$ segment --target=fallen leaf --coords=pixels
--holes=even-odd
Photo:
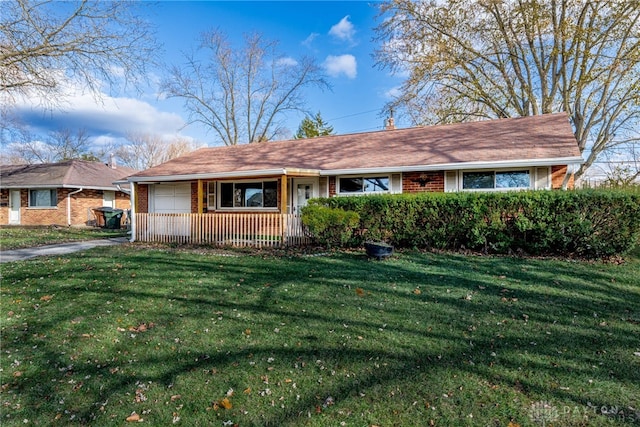
[[[218,403],[225,409],[231,409],[233,406],[229,399],[228,398],[224,398]]]
[[[142,420],[139,414],[138,414],[134,412],[128,417],[126,419],[127,422],[139,422]]]
[[[420,295],[421,294],[421,290],[417,288],[412,292],[416,295]]]
[[[508,425],[508,427],[519,427],[521,426],[517,423],[512,422],[510,421]]]
[[[46,302],[50,301],[53,297],[52,295],[45,295],[40,298],[41,301],[45,301]]]
[[[251,394],[252,389],[249,387],[247,388],[243,391],[243,393],[249,395],[247,394]]]
[[[363,289],[361,288],[356,288],[356,290],[355,290],[357,295],[359,296],[363,296],[365,293]]]
[[[247,328],[246,330],[245,328],[244,334],[248,336],[249,335],[251,335],[251,329]]]
[[[177,400],[181,398],[181,395],[177,394],[179,395],[172,395],[171,398],[170,398],[172,402]]]

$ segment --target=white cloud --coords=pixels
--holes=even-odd
[[[101,98],[97,99],[91,94],[75,92],[66,100],[63,111],[44,109],[38,101],[23,102],[16,106],[16,112],[21,118],[24,123],[42,131],[54,130],[63,128],[74,129],[85,129],[94,136],[105,135],[116,137],[124,136],[127,132],[138,132],[160,134],[174,134],[186,123],[178,114],[160,111],[149,103],[137,99],[124,97],[116,98],[102,94]]]
[[[355,34],[355,30],[353,24],[349,20],[350,16],[348,15],[340,20],[340,22],[332,26],[328,34],[340,40],[350,42],[348,43],[353,43],[353,37]]]
[[[298,63],[294,58],[288,57],[284,57],[279,59],[278,58],[277,64],[283,66],[294,66],[298,65]]]
[[[311,33],[306,39],[301,42],[302,45],[308,47],[306,48],[311,48],[313,41],[320,35],[317,33]]]
[[[357,75],[357,62],[355,56],[348,54],[336,56],[330,55],[325,59],[324,64],[323,64],[328,74],[333,77],[337,77],[343,74],[350,79],[354,79]]]
[[[398,98],[401,94],[401,91],[399,85],[388,90],[384,93],[384,97],[388,99],[394,99]]]

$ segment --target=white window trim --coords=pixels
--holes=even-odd
[[[356,196],[361,195],[384,194],[388,194],[392,193],[392,174],[384,173],[374,174],[352,175],[340,175],[336,176],[336,196]],[[343,178],[361,178],[365,179],[372,177],[386,177],[389,182],[389,189],[385,191],[374,191],[352,192],[341,192],[340,185],[340,180]]]
[[[535,189],[535,168],[502,168],[498,169],[471,169],[458,171],[458,191],[467,192],[494,192],[517,191],[526,191]],[[529,173],[529,187],[521,187],[499,188],[495,187],[495,174],[502,172],[519,172],[521,171],[525,171]],[[494,188],[470,189],[464,189],[464,173],[472,173],[474,172],[492,172],[494,175]]]
[[[276,190],[278,195],[280,192],[280,187],[277,185],[278,179],[250,179],[248,180],[237,180],[217,181],[216,186],[217,193],[216,198],[217,203],[216,212],[228,212],[249,211],[272,212],[279,212],[278,206],[274,207],[222,207],[222,192],[221,188],[222,184],[238,184],[258,182],[264,183],[267,182],[276,182]]]
[[[207,211],[216,211],[218,204],[217,196],[218,192],[218,181],[206,181],[207,189]],[[210,191],[212,186],[214,192]],[[212,201],[212,196],[213,198],[213,204]]]

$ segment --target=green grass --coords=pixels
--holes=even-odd
[[[432,425],[525,426],[549,425],[576,426],[637,425],[640,421],[640,265],[637,251],[625,264],[403,252],[383,262],[368,261],[362,252],[335,253],[319,256],[297,256],[234,252],[223,254],[205,250],[151,249],[132,245],[96,249],[68,256],[3,264],[0,309],[2,329],[0,409],[2,425],[126,425],[125,419],[135,412],[149,425],[219,426],[236,424],[240,426],[399,426]]]
[[[126,236],[126,230],[116,230],[96,228],[54,227],[47,226],[39,227],[12,227],[0,227],[0,248],[3,250],[9,250],[76,241],[97,239]]]

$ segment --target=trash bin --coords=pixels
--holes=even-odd
[[[108,207],[102,207],[93,209],[94,212],[98,221],[98,225],[103,228],[112,229],[121,229],[121,221],[123,214],[123,209],[116,209]]]
[[[105,220],[104,215],[101,209],[103,208],[93,208],[91,209],[96,219],[96,226],[104,228],[105,226]]]
[[[110,229],[121,229],[121,221],[123,214],[123,210],[119,209],[107,208],[102,208],[108,210],[102,210],[105,218],[105,228]]]

